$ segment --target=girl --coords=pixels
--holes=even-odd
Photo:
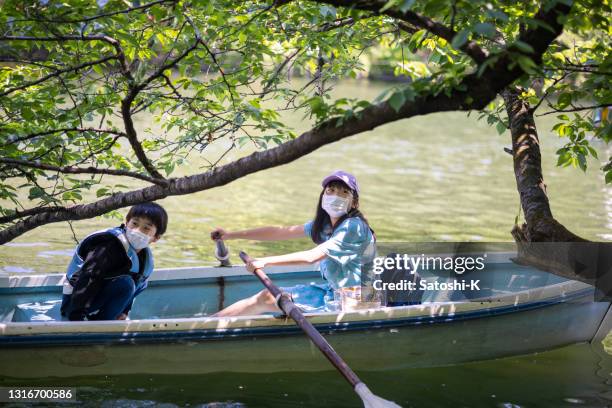
[[[319,284],[299,285],[281,290],[290,293],[294,302],[306,312],[329,310],[327,302],[333,300],[333,291],[342,288],[361,285],[361,274],[365,265],[371,265],[375,255],[375,237],[366,219],[359,210],[359,188],[354,176],[343,171],[336,171],[325,178],[322,182],[323,190],[320,195],[316,211],[315,219],[304,224],[285,227],[265,227],[233,232],[218,228],[211,233],[211,239],[241,239],[276,240],[309,237],[317,246],[309,250],[282,255],[255,259],[245,266],[252,273],[254,269],[274,265],[310,264],[320,261],[320,270],[325,283]],[[239,301],[220,311],[215,316],[253,315],[268,312],[278,312],[279,309],[273,296],[265,289],[253,296]]]

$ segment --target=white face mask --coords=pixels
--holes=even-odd
[[[347,214],[351,198],[345,198],[335,195],[330,195],[324,194],[322,198],[322,208],[328,213],[330,217],[339,218],[346,214]]]
[[[126,228],[126,236],[131,246],[137,250],[140,250],[147,247],[150,241],[151,237],[134,229]]]

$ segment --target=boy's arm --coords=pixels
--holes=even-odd
[[[68,316],[69,320],[84,320],[86,315],[87,310],[98,293],[103,283],[103,278],[117,273],[125,259],[125,251],[119,242],[115,239],[109,239],[92,246],[87,252],[85,257],[85,261],[74,284]]]

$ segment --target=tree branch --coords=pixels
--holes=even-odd
[[[530,108],[532,114],[536,111],[547,98],[557,84],[566,78],[567,75],[563,75],[560,77],[555,79],[552,84],[548,87],[536,105]]]
[[[387,102],[369,106],[350,119],[344,119],[342,126],[337,126],[338,118],[331,118],[296,138],[266,151],[259,151],[230,163],[203,173],[169,180],[166,185],[156,185],[133,191],[114,195],[92,203],[76,205],[66,209],[46,212],[32,216],[0,231],[0,244],[7,242],[20,235],[41,225],[48,223],[91,218],[116,209],[144,202],[161,199],[171,195],[184,195],[224,185],[252,173],[291,162],[323,146],[397,120],[437,112],[460,110],[483,109],[503,89],[524,74],[517,63],[512,69],[507,68],[511,61],[509,55],[500,56],[496,63],[486,67],[480,76],[474,73],[466,76],[460,84],[459,90],[455,89],[448,94],[441,92],[436,95],[428,94],[416,97],[414,101],[405,104],[397,111]],[[553,28],[552,32],[540,25],[525,32],[520,39],[532,46],[535,52],[534,59],[538,62],[549,45],[561,32],[563,28],[557,17],[568,14],[571,8],[559,2],[547,11],[541,11],[535,16]]]
[[[17,219],[23,218],[34,215],[39,214],[45,213],[51,211],[63,211],[67,210],[63,207],[56,206],[54,207],[39,207],[28,209],[21,211],[15,210],[13,214],[0,217],[0,224],[8,223]]]
[[[121,101],[121,112],[126,132],[126,136],[136,156],[140,162],[152,177],[161,180],[166,180],[158,171],[146,155],[142,146],[142,145],[138,139],[136,129],[135,129],[132,117],[131,108],[131,104],[136,95],[130,92],[126,98]]]
[[[445,25],[412,11],[408,10],[404,12],[394,7],[385,10],[382,14],[392,17],[410,24],[411,25],[422,28],[437,36],[446,40],[451,43],[457,32]],[[382,1],[360,0],[356,1],[348,0],[316,0],[316,2],[329,4],[337,6],[356,9],[381,14],[380,11],[385,5],[387,1]],[[468,41],[458,49],[462,51],[472,58],[475,62],[479,64],[485,61],[488,56],[488,52],[480,47],[475,41]]]
[[[126,137],[126,133],[108,129],[86,128],[75,128],[67,128],[48,130],[18,137],[13,139],[9,139],[9,141],[0,146],[0,148],[6,147],[11,144],[17,143],[38,137],[58,133],[79,132],[83,133],[88,132],[100,133],[105,134],[112,134],[117,136]]]
[[[187,49],[173,60],[161,66],[141,83],[137,85],[130,85],[130,89],[128,93],[121,103],[121,112],[125,127],[127,137],[138,159],[143,165],[150,175],[159,180],[166,180],[158,171],[145,154],[144,150],[137,136],[132,117],[131,107],[133,102],[139,93],[150,83],[154,80],[161,77],[166,69],[170,69],[175,66],[190,53],[197,48],[197,42]]]
[[[159,4],[169,3],[176,4],[178,0],[158,0],[140,6],[132,7],[125,9],[112,12],[104,13],[93,16],[80,19],[34,19],[34,18],[14,20],[14,22],[38,22],[53,23],[62,24],[81,23],[85,23],[93,21],[101,18],[110,17],[121,14],[128,14],[134,11],[144,10],[152,7]]]
[[[67,68],[55,71],[54,73],[45,76],[36,80],[28,82],[16,87],[0,92],[0,98],[18,90],[23,90],[29,87],[39,84],[55,77],[58,77],[63,74],[74,71],[75,73],[84,68],[96,65],[101,64],[110,60],[117,59],[117,56],[109,56],[104,58],[97,60],[81,64],[77,66]]]
[[[100,168],[94,167],[56,166],[48,164],[16,159],[6,158],[0,158],[0,163],[9,164],[19,166],[52,171],[69,174],[99,174],[131,177],[149,182],[155,184],[160,184],[160,180],[138,173],[125,170]]]
[[[114,47],[116,51],[116,57],[120,62],[124,76],[128,79],[128,82],[133,83],[134,80],[130,72],[123,50],[120,45],[119,41],[109,36],[103,35],[83,35],[79,36],[71,35],[56,35],[58,36],[42,37],[20,36],[0,36],[0,41],[35,41],[52,42],[75,41],[103,41],[108,43]]]
[[[604,108],[612,106],[612,105],[608,103],[603,103],[605,104],[600,104],[588,106],[581,106],[569,109],[564,109],[554,110],[540,114],[536,115],[537,116],[542,116],[559,113],[572,112],[577,112],[585,110],[595,109],[600,108]]]

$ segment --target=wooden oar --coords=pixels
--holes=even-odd
[[[391,401],[386,400],[373,394],[339,355],[335,351],[332,347],[326,340],[304,316],[301,311],[292,301],[290,296],[286,293],[281,291],[270,279],[262,269],[258,268],[253,272],[271,294],[276,298],[279,306],[286,315],[290,316],[311,340],[352,386],[355,391],[361,398],[366,408],[400,408],[400,406]],[[246,263],[253,261],[245,252],[241,251],[240,258]]]

